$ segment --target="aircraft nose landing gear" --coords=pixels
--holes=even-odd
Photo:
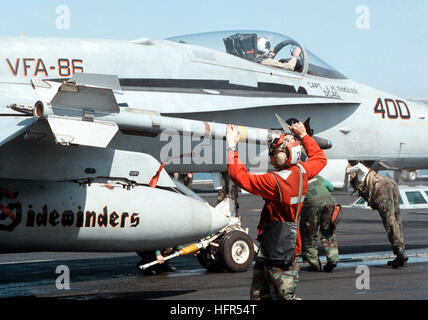
[[[200,252],[197,256],[198,260],[202,266],[211,272],[240,272],[247,271],[251,265],[255,254],[254,243],[245,231],[234,229],[225,231],[224,230],[223,234],[212,242],[204,249],[200,250]]]
[[[219,231],[216,235],[208,238],[208,245],[201,250],[197,256],[199,263],[210,272],[222,272],[226,271],[233,272],[240,272],[247,271],[251,265],[257,248],[251,239],[248,235],[248,229],[241,228],[241,220],[238,214],[238,210],[239,206],[237,202],[238,194],[237,186],[231,181],[227,173],[221,173],[221,189],[218,195],[217,204],[218,205],[228,198],[232,203],[228,217],[230,220],[229,224],[224,229]]]

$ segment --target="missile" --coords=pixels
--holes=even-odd
[[[90,135],[103,133],[106,139],[102,139],[103,145],[94,145],[92,146],[106,147],[118,130],[126,134],[150,136],[154,137],[167,130],[182,135],[190,135],[224,140],[226,135],[226,124],[178,118],[174,117],[163,116],[156,112],[127,107],[120,107],[118,113],[112,114],[101,114],[94,117],[90,117],[81,114],[84,110],[77,112],[73,110],[64,113],[64,109],[47,105],[40,101],[35,104],[34,115],[36,119],[47,119],[58,143],[63,144],[74,144],[91,145],[90,143],[86,143],[82,133]],[[273,139],[281,134],[279,131],[270,130],[258,128],[238,126],[241,134],[240,141],[249,143],[260,144],[266,144]]]
[[[33,114],[36,119],[47,119],[57,143],[65,145],[76,144],[106,148],[119,129],[122,133],[155,137],[165,131],[185,135],[197,136],[225,140],[227,124],[170,117],[162,115],[158,112],[125,106],[121,106],[117,103],[114,90],[110,88],[72,82],[61,83],[42,80],[32,80],[32,85],[40,99],[35,103]],[[240,142],[266,145],[281,134],[281,130],[272,130],[243,126],[238,126],[240,131]],[[331,147],[331,143],[324,138],[320,147]],[[97,85],[102,81],[111,83],[113,79],[96,78]],[[115,88],[115,84],[109,86]]]

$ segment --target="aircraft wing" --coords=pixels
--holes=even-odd
[[[104,115],[117,113],[119,109],[112,91],[115,83],[98,82],[95,76],[93,85],[76,86],[57,82],[41,83],[34,79],[33,87],[13,84],[0,84],[0,177],[4,179],[59,180],[77,180],[90,177],[119,177],[126,185],[127,177],[140,183],[148,183],[160,165],[158,161],[148,154],[106,148],[86,148],[85,146],[105,147],[109,140],[117,132],[117,124],[113,121],[104,121],[91,118],[97,112]],[[36,106],[43,103],[42,101],[60,106],[60,114],[42,119],[35,117]],[[174,188],[175,184],[171,180],[164,169],[158,177],[158,186]],[[74,144],[79,145],[66,148],[52,144],[53,136],[58,144]],[[95,85],[106,85],[111,88],[98,87]],[[35,94],[36,85],[39,93]],[[44,143],[36,143],[42,139]]]
[[[109,121],[99,120],[98,116],[106,116],[119,113],[119,107],[114,95],[113,88],[115,88],[115,78],[118,82],[117,76],[86,74],[82,74],[77,77],[73,77],[70,81],[62,83],[49,81],[37,80],[32,80],[32,85],[36,92],[39,100],[35,108],[35,112],[36,116],[42,116],[38,112],[42,113],[41,108],[52,106],[55,110],[54,114],[49,115],[46,119],[57,143],[65,145],[73,144],[91,146],[105,148],[117,132],[118,127],[115,121]],[[87,83],[77,83],[78,79],[81,82]]]
[[[6,95],[4,90],[0,87],[0,146],[12,140],[27,130],[30,126],[36,122],[35,118],[28,114],[16,111],[8,107],[9,106],[15,104],[19,101],[23,103],[30,102],[31,98],[25,97],[19,98],[19,95],[16,95],[17,99],[13,99],[11,95]],[[9,92],[13,94],[13,90],[9,90]]]
[[[8,83],[2,83],[0,87],[0,146],[10,141],[28,130],[37,120],[33,115],[33,109],[38,101],[44,101],[69,110],[75,114],[82,110],[86,110],[82,120],[88,120],[95,112],[112,113],[120,111],[112,90],[120,90],[119,82],[116,76],[89,74],[77,74],[70,80],[87,84],[79,87],[68,85],[53,81],[48,82],[37,80],[32,80],[32,86]],[[117,126],[113,123],[108,123],[101,121],[78,121],[61,117],[52,117],[48,120],[52,131],[58,143],[65,144],[72,142],[76,144],[105,147],[117,131]]]

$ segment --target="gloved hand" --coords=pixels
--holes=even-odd
[[[296,123],[295,123],[291,126],[289,126],[289,130],[294,134],[300,137],[301,138],[303,138],[307,133],[306,129],[303,123],[302,122],[298,122]]]
[[[238,127],[234,125],[227,125],[226,132],[226,136],[227,148],[231,148],[236,147],[237,143],[239,142],[240,136],[240,132]]]

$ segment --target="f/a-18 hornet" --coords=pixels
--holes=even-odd
[[[417,169],[427,167],[428,145],[418,142],[427,130],[426,107],[352,81],[327,64],[294,40],[281,34],[259,31],[226,31],[190,35],[155,41],[143,38],[134,41],[110,40],[33,38],[0,38],[0,239],[2,252],[45,251],[148,251],[200,240],[198,248],[205,255],[199,259],[207,267],[223,265],[230,270],[238,271],[247,269],[253,256],[252,244],[233,212],[234,206],[226,203],[213,208],[189,190],[178,184],[163,169],[154,177],[162,161],[167,172],[227,172],[224,146],[225,124],[240,124],[241,136],[240,156],[251,170],[262,172],[269,170],[266,143],[279,133],[277,116],[290,121],[310,119],[310,124],[331,163],[337,166],[343,159],[371,161],[388,167]],[[337,177],[329,178],[343,187],[344,170]]]

